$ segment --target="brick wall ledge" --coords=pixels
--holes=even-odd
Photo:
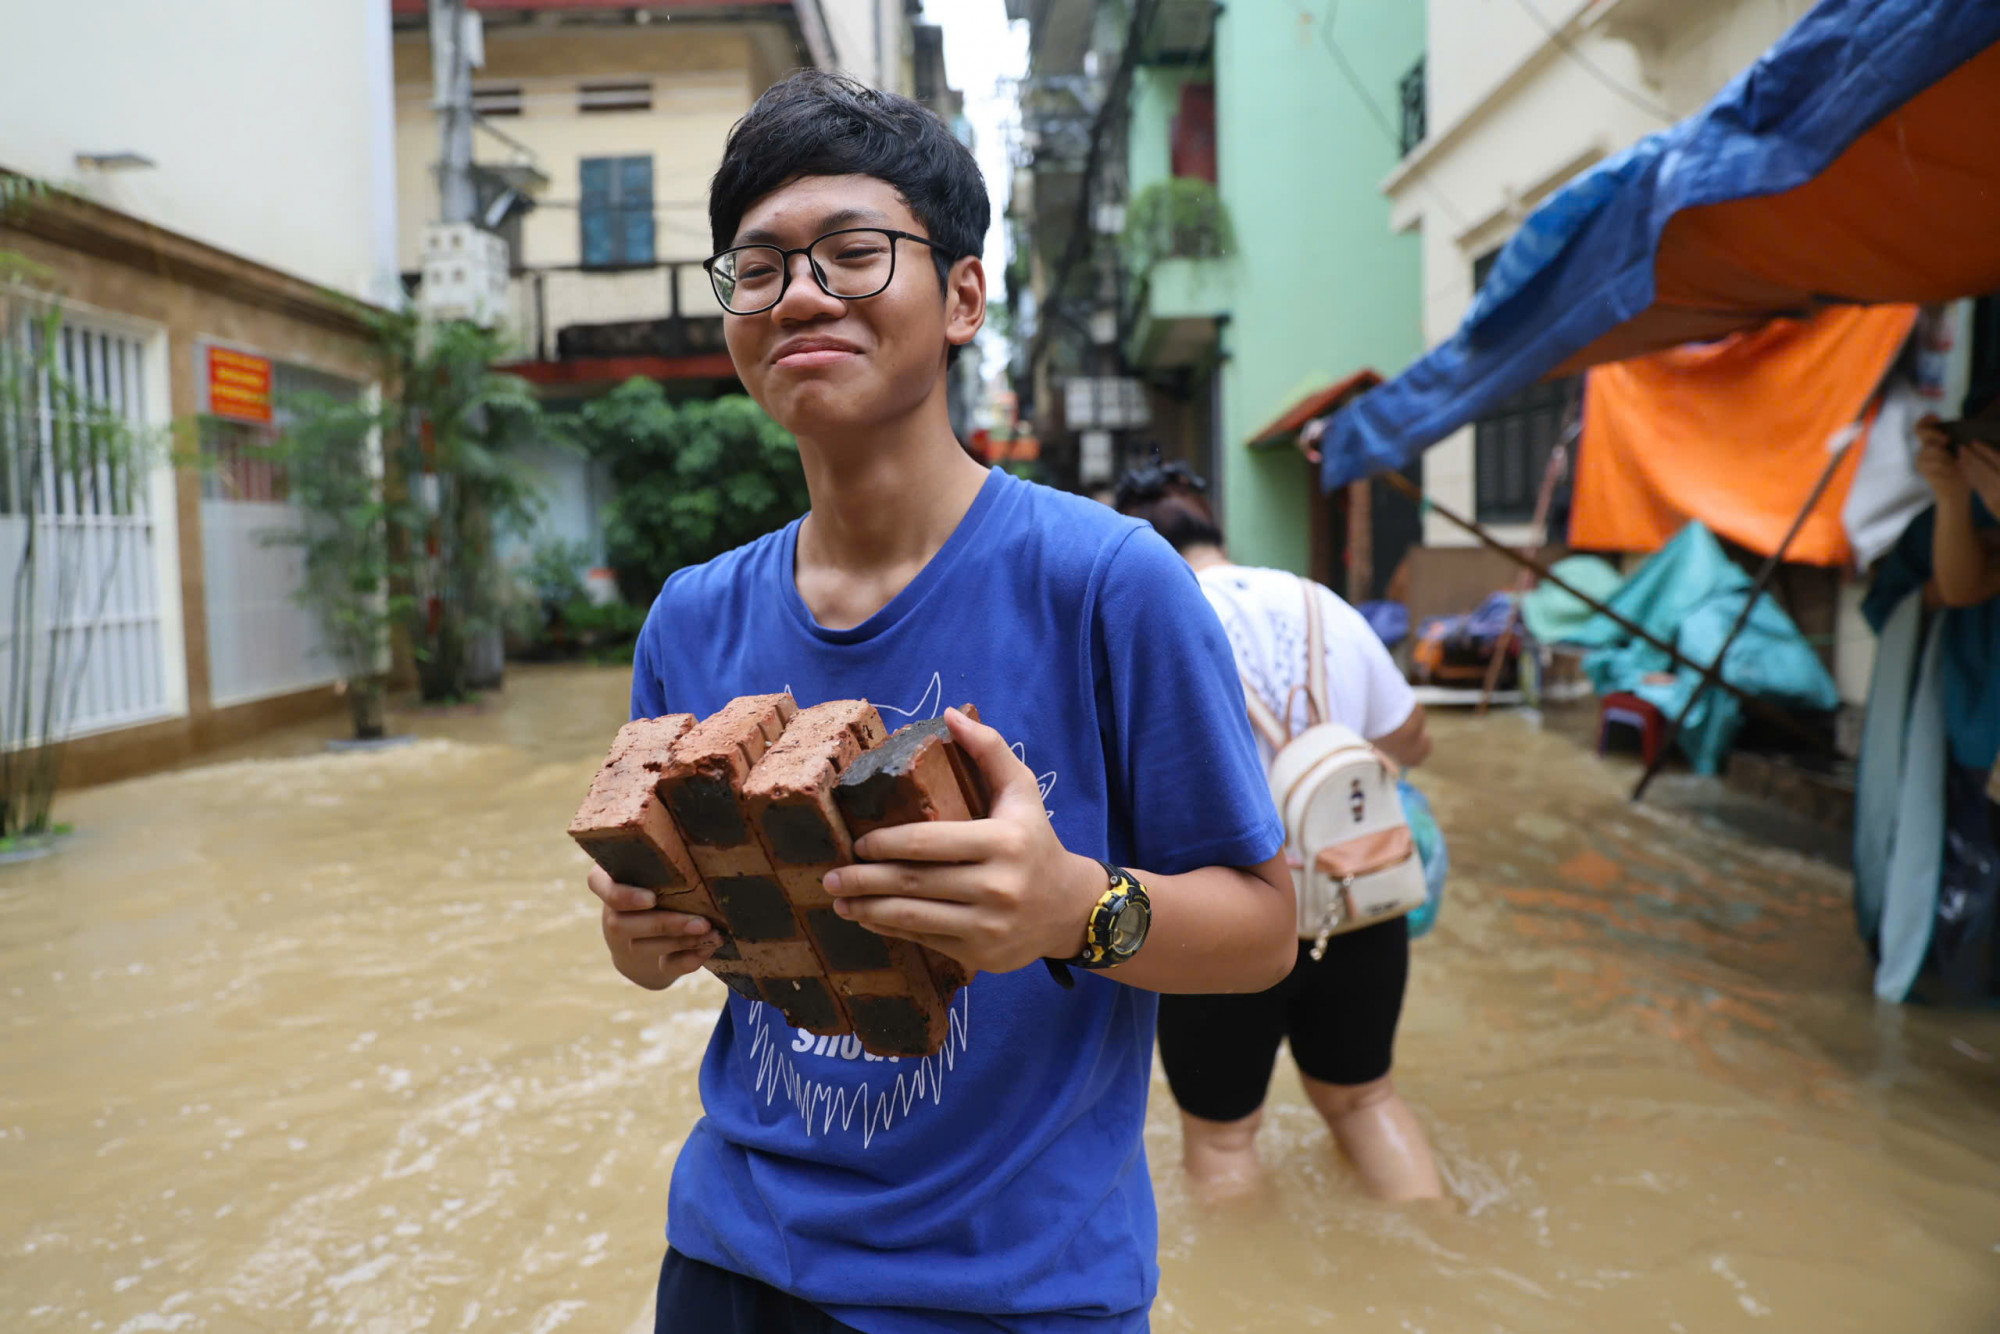
[[[345,711],[347,701],[329,685],[298,691],[191,715],[186,715],[82,737],[70,743],[64,757],[59,788],[67,790],[124,780],[179,767],[220,748],[247,741],[273,729]]]
[[[378,305],[319,285],[113,209],[70,195],[57,195],[26,205],[0,225],[0,232],[14,231],[76,252],[110,260],[188,286],[212,292],[348,336],[368,338],[367,316],[384,312]],[[0,176],[21,178],[21,174],[0,166]]]

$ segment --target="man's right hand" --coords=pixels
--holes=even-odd
[[[593,866],[587,877],[587,887],[602,903],[602,931],[615,967],[627,979],[647,989],[660,990],[703,966],[723,941],[705,918],[656,908],[657,896],[650,890],[617,883],[601,867]]]

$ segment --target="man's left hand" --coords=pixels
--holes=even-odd
[[[1100,864],[1064,849],[1047,816],[1037,778],[997,731],[952,709],[945,714],[952,736],[981,770],[992,797],[987,819],[916,823],[876,830],[855,843],[859,863],[830,872],[824,879],[839,914],[879,934],[915,941],[953,957],[972,970],[1004,974],[1048,957],[1069,958],[1081,952],[1086,921],[1107,882]]]

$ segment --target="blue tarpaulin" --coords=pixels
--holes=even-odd
[[[2000,178],[2000,106],[1994,97],[2000,3],[1959,0],[1824,0],[1699,114],[1645,139],[1579,178],[1535,211],[1503,249],[1462,324],[1449,340],[1334,415],[1321,442],[1323,486],[1330,488],[1394,467],[1546,375],[1723,334],[1829,304],[1940,300],[2000,288],[2000,251],[1991,222]]]

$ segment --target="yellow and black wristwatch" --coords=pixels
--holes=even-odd
[[[1100,860],[1110,884],[1094,906],[1086,923],[1083,951],[1068,960],[1045,960],[1054,979],[1066,988],[1074,985],[1069,966],[1097,970],[1113,968],[1131,959],[1144,944],[1151,925],[1151,902],[1145,887],[1129,871]]]

